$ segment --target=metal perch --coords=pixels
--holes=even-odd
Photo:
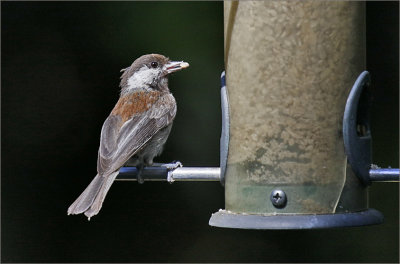
[[[175,169],[170,170],[164,167],[145,167],[142,172],[141,177],[146,181],[166,181],[170,182],[179,181],[220,181],[220,167],[179,167]],[[118,176],[116,180],[125,181],[137,181],[137,171],[136,167],[122,167]]]

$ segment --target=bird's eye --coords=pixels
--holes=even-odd
[[[158,63],[156,62],[151,62],[151,67],[153,68],[157,68],[158,67]]]

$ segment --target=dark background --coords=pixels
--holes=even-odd
[[[374,183],[370,189],[370,206],[384,213],[385,223],[377,226],[304,231],[253,231],[215,228],[207,225],[211,214],[224,206],[224,189],[217,183],[156,183],[116,182],[111,189],[101,212],[89,222],[82,216],[66,216],[67,209],[95,175],[100,129],[118,97],[119,70],[130,65],[135,58],[147,53],[162,53],[173,59],[189,61],[191,67],[170,77],[170,87],[178,103],[178,113],[166,149],[158,161],[180,160],[185,166],[219,166],[220,108],[219,77],[223,67],[223,2],[1,2],[1,13],[1,238],[1,262],[399,262],[399,200],[398,183]],[[371,119],[374,163],[384,166],[398,167],[399,108],[398,47],[398,2],[367,2],[367,69],[371,72],[373,102]]]

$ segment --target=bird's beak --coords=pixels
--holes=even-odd
[[[165,65],[166,71],[166,73],[169,74],[173,72],[175,72],[183,69],[189,67],[189,64],[187,62],[179,61],[170,61]]]

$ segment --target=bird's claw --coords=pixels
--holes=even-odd
[[[143,184],[144,182],[144,181],[143,177],[140,175],[137,176],[137,181],[139,184]]]
[[[176,168],[183,167],[182,163],[179,161],[174,161],[171,163],[162,164],[161,167],[165,167],[168,171],[167,177],[167,181],[170,183],[173,183],[174,181],[173,176],[173,172]]]
[[[136,167],[137,169],[137,181],[139,184],[143,184],[144,182],[144,178],[143,180],[142,174],[144,167],[143,165],[140,165]]]
[[[179,167],[183,167],[182,163],[179,161],[172,161],[174,162],[162,164],[161,167],[164,167],[168,169],[169,170],[173,170]]]

